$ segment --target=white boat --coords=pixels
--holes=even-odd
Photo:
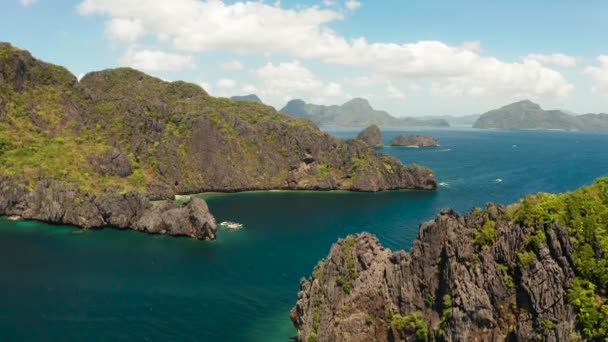
[[[225,221],[220,223],[220,226],[230,229],[234,229],[234,230],[243,228],[243,224],[238,223],[229,221]]]
[[[495,181],[498,183],[500,183],[504,181],[500,178],[497,178]]]

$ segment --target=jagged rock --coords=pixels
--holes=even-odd
[[[420,135],[400,135],[391,140],[390,145],[393,146],[398,146],[421,147],[432,147],[439,146],[438,141],[434,138],[430,136]]]
[[[311,278],[302,280],[297,303],[291,313],[291,318],[298,331],[298,341],[416,341],[427,340],[466,341],[544,340],[549,341],[569,341],[576,333],[576,315],[564,296],[574,275],[573,247],[564,228],[556,224],[548,227],[528,227],[513,223],[505,216],[504,207],[489,205],[485,211],[474,211],[464,217],[451,210],[443,210],[434,220],[421,224],[419,234],[409,253],[383,248],[375,237],[367,233],[358,234],[339,241],[331,247],[329,255],[316,266]],[[543,230],[547,237],[546,242],[540,244],[536,257],[527,266],[518,261],[518,252],[525,250],[529,236],[536,230]],[[481,245],[477,240],[479,229],[493,215],[496,221],[496,235],[494,241]],[[420,326],[413,323],[417,314]]]
[[[54,223],[67,224],[85,228],[94,228],[113,227],[123,229],[133,229],[149,233],[188,236],[198,239],[215,239],[215,233],[216,223],[205,202],[198,198],[193,198],[184,207],[175,207],[171,202],[164,202],[158,205],[153,205],[147,197],[141,193],[111,194],[92,194],[78,190],[60,183],[44,180],[40,181],[34,191],[29,191],[22,187],[15,184],[14,180],[3,177],[0,180],[3,186],[0,190],[0,214],[7,215],[16,215],[26,219],[32,219]]]
[[[95,171],[102,175],[107,175],[123,177],[127,177],[133,173],[131,162],[129,158],[126,154],[115,148],[113,148],[101,154],[94,162]]]
[[[383,146],[383,138],[382,133],[380,129],[377,125],[371,125],[362,131],[358,134],[357,139],[359,139],[374,147],[379,147]]]

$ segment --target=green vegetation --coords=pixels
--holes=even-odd
[[[518,262],[518,264],[522,267],[526,267],[536,259],[536,254],[532,251],[522,251],[517,254]]]
[[[317,335],[319,327],[320,327],[321,309],[322,302],[320,298],[315,299],[315,307],[311,333],[308,340],[310,342],[316,342],[317,340]]]
[[[406,316],[402,316],[399,314],[392,315],[391,322],[394,327],[399,330],[415,332],[417,340],[425,342],[429,340],[429,329],[420,312],[415,312]]]
[[[354,235],[350,235],[346,237],[341,247],[341,255],[342,259],[346,261],[348,273],[339,275],[336,281],[337,285],[341,287],[345,294],[350,294],[352,290],[352,281],[360,276],[360,275],[356,268],[356,260],[354,259],[353,252],[356,242],[356,238]]]
[[[515,284],[512,275],[510,274],[508,266],[501,264],[497,264],[497,268],[502,274],[505,280],[506,285],[510,288],[514,288]]]
[[[445,294],[442,301],[443,307],[442,316],[440,326],[439,335],[443,337],[445,330],[447,323],[452,314],[452,300],[451,295],[447,294]]]
[[[485,246],[492,244],[495,239],[496,233],[496,222],[489,218],[488,214],[486,214],[484,219],[484,223],[482,227],[477,231],[475,241],[476,245]]]
[[[574,259],[577,275],[568,291],[568,301],[578,310],[578,320],[584,336],[588,338],[601,338],[608,335],[608,305],[607,301],[608,281],[608,178],[602,178],[595,181],[593,185],[581,188],[572,192],[561,194],[547,194],[543,193],[527,197],[520,202],[509,207],[507,211],[515,222],[531,226],[542,225],[546,229],[550,229],[553,223],[558,223],[567,229],[568,234],[574,243]],[[546,233],[538,228],[528,239],[528,247],[534,250],[542,243],[546,242]],[[518,254],[518,263],[522,266],[526,266],[536,257],[533,251],[523,251]]]
[[[51,179],[91,192],[111,192],[146,191],[158,180],[170,185],[178,178],[181,189],[200,190],[220,177],[209,165],[216,167],[221,176],[232,180],[237,188],[241,186],[264,188],[284,186],[291,161],[303,157],[307,150],[318,150],[324,143],[335,143],[308,120],[291,118],[259,103],[210,97],[200,86],[184,82],[166,82],[127,67],[90,73],[79,82],[67,69],[34,59],[27,53],[2,42],[0,49],[0,100],[3,105],[0,114],[0,176],[18,177],[23,186],[33,189],[41,179]],[[330,176],[343,180],[341,186],[348,188],[360,168],[367,170],[368,164],[382,167],[384,159],[373,156],[374,150],[361,143],[355,154],[358,158],[349,168],[348,160],[337,160],[336,156],[347,157],[341,144],[336,150],[315,155],[319,166],[318,173],[306,176],[301,185],[315,184]],[[128,178],[98,173],[98,157],[113,148],[131,157],[133,173]],[[23,61],[24,65],[17,71],[15,60]],[[387,163],[392,172],[396,165]]]

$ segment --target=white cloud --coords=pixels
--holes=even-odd
[[[19,2],[22,6],[27,7],[36,3],[37,3],[37,0],[19,0]]]
[[[544,67],[538,62],[529,60],[522,63],[504,63],[492,58],[479,60],[475,68],[469,74],[450,76],[447,80],[434,82],[431,90],[433,95],[448,96],[471,96],[475,97],[492,96],[499,96],[515,98],[530,98],[537,99],[545,97],[565,97],[571,93],[573,86],[567,82],[559,72]]]
[[[210,93],[210,92],[213,88],[209,83],[205,82],[199,82],[198,85],[202,87],[206,92]]]
[[[123,18],[115,18],[108,21],[106,27],[106,33],[111,40],[115,40],[121,42],[131,43],[136,41],[143,36],[144,32],[143,26],[140,20],[127,19]]]
[[[248,84],[244,86],[243,87],[242,89],[244,93],[254,94],[258,92],[258,88],[254,85],[252,84]]]
[[[170,3],[152,2],[145,0],[83,0],[78,7],[82,15],[102,14],[109,17],[108,26],[115,19],[139,20],[146,35],[157,37],[160,42],[189,53],[216,50],[268,54],[274,53],[287,55],[297,59],[312,59],[331,64],[362,67],[391,78],[425,78],[434,83],[434,93],[483,96],[500,95],[531,97],[563,97],[570,93],[572,86],[559,72],[546,66],[537,60],[525,60],[521,62],[506,62],[480,53],[481,47],[478,42],[466,42],[460,46],[451,46],[439,41],[421,41],[403,44],[390,42],[368,42],[364,37],[350,40],[330,29],[329,24],[345,18],[338,9],[300,6],[292,10],[262,2],[245,2],[227,3],[217,0],[174,0]],[[352,7],[357,7],[358,1],[348,0]],[[294,82],[303,86],[307,82]]]
[[[355,0],[347,0],[345,4],[345,5],[350,11],[358,9],[361,5],[361,4],[359,1]]]
[[[577,58],[567,55],[560,53],[556,53],[552,54],[530,54],[524,58],[527,60],[532,60],[537,61],[541,63],[552,64],[562,67],[575,67],[577,64]]]
[[[271,95],[275,96],[280,94],[307,91],[312,91],[320,89],[323,84],[315,75],[298,61],[286,62],[278,64],[268,63],[264,66],[254,71],[255,76],[266,86],[264,91]]]
[[[335,82],[331,82],[325,86],[324,93],[326,96],[333,97],[341,97],[345,96],[345,92],[341,84]]]
[[[239,71],[244,69],[244,66],[240,62],[236,60],[232,60],[232,61],[220,64],[220,68],[223,70],[228,71]]]
[[[387,90],[386,88],[389,97],[391,98],[398,99],[403,99],[405,98],[405,94],[393,84],[391,83],[390,82],[387,86]]]
[[[237,83],[235,80],[227,78],[222,78],[217,82],[217,86],[220,88],[225,89],[231,89],[236,87]]]
[[[597,59],[601,65],[597,66],[592,66],[585,68],[585,74],[591,77],[593,83],[592,92],[604,95],[608,95],[608,55],[600,55]]]
[[[283,106],[286,101],[296,98],[300,98],[312,101],[321,104],[334,104],[338,101],[351,97],[343,88],[342,84],[335,82],[324,82],[316,75],[308,69],[299,61],[293,61],[276,64],[268,63],[252,72],[259,82],[258,89],[259,94],[263,95],[268,102],[278,107]]]
[[[120,64],[132,67],[136,69],[147,71],[178,71],[193,68],[194,65],[192,56],[170,53],[158,50],[147,50],[149,49],[140,50],[130,49],[120,60]]]

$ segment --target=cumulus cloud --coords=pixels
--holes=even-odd
[[[225,89],[231,89],[236,87],[237,86],[237,82],[235,80],[227,78],[222,78],[217,82],[217,86],[220,88]]]
[[[19,0],[19,2],[22,6],[27,7],[32,5],[36,3],[38,1],[36,0]]]
[[[279,4],[270,4],[263,2],[245,2],[227,3],[217,0],[174,0],[169,3],[152,2],[145,0],[83,0],[78,7],[82,15],[102,14],[109,18],[108,27],[115,18],[140,22],[146,35],[155,37],[164,44],[169,44],[175,49],[190,53],[217,50],[241,53],[284,54],[297,59],[311,59],[330,64],[363,67],[392,78],[426,78],[435,83],[433,88],[436,93],[480,96],[504,94],[528,97],[559,97],[568,95],[573,87],[559,72],[546,66],[538,60],[526,59],[520,62],[506,62],[482,54],[479,42],[467,42],[459,46],[452,46],[439,41],[422,41],[407,43],[379,42],[369,42],[363,37],[350,40],[332,30],[328,24],[345,19],[339,9],[301,6],[291,9],[282,8]],[[350,0],[345,3],[350,9],[360,6],[359,1]]]
[[[172,53],[156,50],[147,50],[149,49],[140,50],[130,49],[119,61],[121,65],[132,67],[136,69],[153,72],[158,71],[178,71],[193,68],[194,65],[192,56]]]
[[[600,62],[599,66],[592,66],[585,68],[585,72],[591,79],[593,83],[592,91],[599,94],[608,95],[608,55],[601,55],[596,59]]]
[[[239,71],[244,69],[244,66],[240,62],[236,60],[232,60],[232,61],[220,64],[220,68],[223,70],[228,71]]]
[[[361,5],[361,4],[359,1],[355,0],[347,0],[345,4],[345,5],[350,11],[358,9]]]
[[[555,53],[553,54],[530,54],[524,58],[527,60],[532,60],[537,61],[541,63],[551,64],[562,67],[575,67],[578,61],[576,57],[573,57],[565,54],[559,53]]]
[[[252,72],[259,82],[260,93],[270,100],[270,102],[278,106],[282,105],[286,101],[295,98],[301,98],[313,100],[322,104],[328,104],[351,96],[344,91],[342,84],[335,82],[325,83],[299,61],[292,61],[275,64],[268,63]]]
[[[135,19],[117,18],[113,18],[107,22],[106,27],[106,33],[110,39],[121,42],[130,43],[137,41],[141,37],[143,36],[144,32],[143,26],[140,20]]]
[[[255,76],[265,85],[265,91],[272,95],[305,91],[313,91],[321,88],[323,84],[311,71],[302,65],[300,61],[278,63],[277,65],[270,62],[258,69],[254,71]]]
[[[393,84],[391,83],[389,83],[386,90],[388,95],[388,97],[396,99],[403,99],[405,98],[405,94],[398,88]]]

